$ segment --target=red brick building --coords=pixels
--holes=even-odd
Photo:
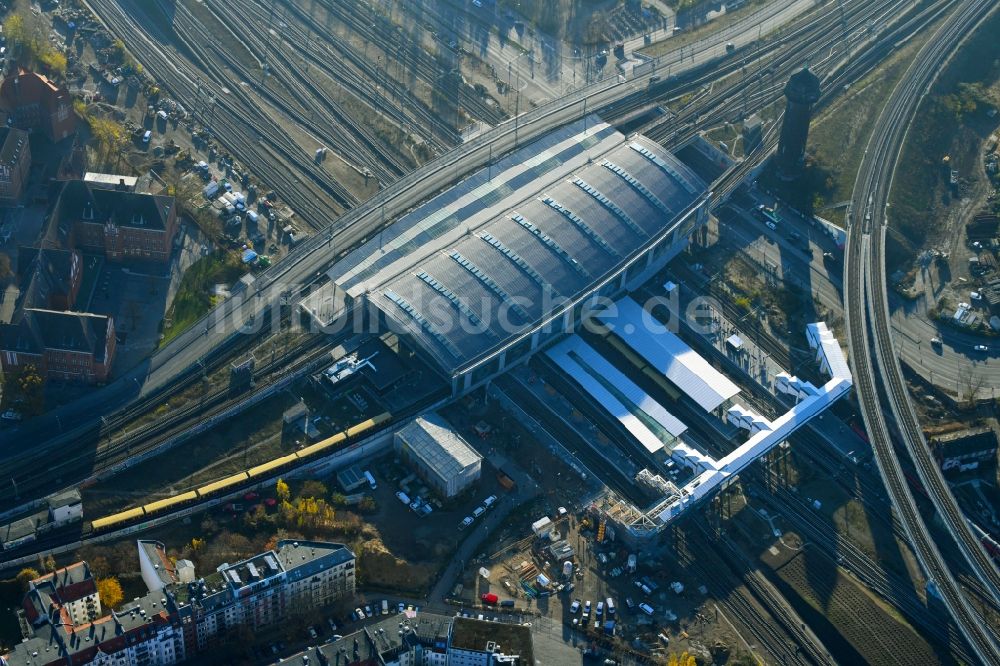
[[[67,89],[56,84],[43,75],[19,67],[17,72],[7,77],[0,86],[0,108],[5,111],[7,124],[25,130],[38,130],[53,142],[58,142],[73,135],[76,130],[76,119],[72,106],[72,99]]]
[[[25,307],[11,324],[0,325],[0,358],[4,372],[18,372],[28,365],[34,365],[44,377],[77,383],[92,384],[107,381],[116,351],[115,331],[112,317],[90,313],[66,312]]]
[[[11,205],[17,203],[23,194],[25,185],[28,179],[31,162],[31,153],[27,133],[22,129],[2,127],[0,131],[0,205]]]
[[[74,309],[82,280],[83,262],[80,253],[75,250],[27,247],[22,246],[18,250],[18,276],[22,294],[21,305],[27,307],[64,311]]]
[[[118,189],[112,190],[89,186],[85,181],[66,181],[55,210],[53,222],[59,227],[71,230],[73,246],[80,249],[101,252],[111,261],[143,260],[166,263],[170,260],[173,241],[178,225],[174,197],[136,193]]]

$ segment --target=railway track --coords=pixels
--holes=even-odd
[[[740,77],[732,77],[720,85],[713,85],[703,98],[688,104],[675,115],[669,114],[653,121],[639,130],[645,135],[668,146],[682,143],[690,138],[693,127],[715,124],[750,111],[762,108],[781,97],[785,80],[797,69],[807,62],[821,75],[823,71],[833,69],[843,58],[840,48],[849,53],[866,39],[869,23],[881,24],[916,4],[913,0],[881,0],[877,2],[856,0],[845,5],[843,14],[837,6],[830,6],[818,20],[794,27],[779,40],[766,41],[752,50],[754,62],[750,67],[742,66],[732,72]]]
[[[918,53],[877,120],[857,178],[849,219],[849,231],[844,293],[852,364],[862,411],[878,465],[917,558],[979,661],[990,664],[1000,661],[1000,651],[980,621],[928,533],[895,454],[889,427],[889,415],[899,418],[902,407],[908,409],[909,401],[897,365],[889,366],[888,357],[896,364],[886,320],[883,259],[884,209],[896,161],[908,127],[919,102],[935,78],[936,73],[965,36],[995,5],[987,0],[969,0],[960,4]],[[953,499],[948,507],[939,497],[937,503],[950,530],[978,574],[990,580],[977,564],[974,550],[985,556],[977,540],[967,541],[968,529]],[[916,454],[913,459],[921,476],[932,477],[937,465]],[[884,410],[879,388],[885,388],[890,409]],[[907,449],[913,452],[917,447],[907,440]],[[899,423],[906,438],[907,423]],[[953,526],[956,519],[962,527]]]
[[[388,184],[415,166],[404,162],[395,147],[384,145],[364,123],[356,122],[316,79],[315,72],[324,71],[315,60],[310,72],[301,71],[291,55],[299,56],[309,51],[301,49],[300,35],[292,33],[287,42],[280,37],[262,40],[248,40],[245,44],[259,62],[268,66],[267,75],[257,89],[272,106],[280,110],[296,123],[321,140],[349,163],[358,162],[358,169],[367,169],[382,183]],[[214,0],[207,0],[205,6],[231,18],[227,26],[243,34],[268,35],[271,28],[255,8],[229,4],[224,5]],[[237,71],[243,80],[252,81],[255,74],[226,54],[216,40],[212,40],[204,25],[184,10],[189,20],[182,25],[175,21],[176,26],[187,31],[197,39],[211,44],[220,58],[226,58],[229,66]],[[281,81],[294,98],[294,104],[268,84],[272,77]],[[281,31],[287,34],[291,29]]]
[[[204,126],[244,163],[253,165],[258,176],[273,188],[281,191],[285,200],[308,225],[314,228],[325,226],[330,217],[357,203],[354,196],[320,169],[305,152],[273,119],[260,108],[259,101],[238,83],[217,75],[212,77],[210,68],[204,65],[216,55],[208,46],[184,42],[181,32],[176,33],[195,63],[165,45],[173,38],[162,34],[158,40],[150,35],[152,22],[138,8],[128,12],[115,0],[83,0],[111,32],[123,39],[131,51],[172,95],[187,102]],[[206,71],[196,69],[199,62]]]
[[[773,515],[781,516],[788,520],[790,527],[796,531],[812,545],[824,551],[836,565],[842,566],[851,571],[860,582],[890,603],[904,615],[929,638],[941,645],[949,646],[956,657],[966,663],[973,662],[972,656],[964,643],[916,594],[910,579],[886,570],[852,542],[832,529],[830,525],[804,504],[801,497],[778,485],[775,494],[762,490],[758,496],[769,505]]]
[[[809,632],[783,599],[778,598],[773,587],[748,565],[745,559],[727,538],[711,534],[700,521],[687,521],[692,528],[685,530],[684,548],[678,548],[678,558],[681,564],[691,569],[699,580],[705,581],[713,596],[728,613],[738,620],[775,659],[782,664],[823,665],[836,663],[822,644]],[[767,610],[767,614],[761,613],[761,606]]]
[[[130,431],[122,430],[126,423],[108,424],[108,442],[94,450],[88,447],[61,455],[57,461],[52,462],[50,456],[32,455],[8,467],[10,475],[18,477],[18,491],[23,494],[41,494],[52,491],[53,478],[68,486],[81,481],[76,477],[82,469],[88,477],[94,478],[113,472],[119,467],[127,467],[130,460],[155,449],[198,424],[203,423],[225,412],[247,398],[247,394],[230,396],[226,387],[171,411],[164,416]],[[258,382],[255,392],[267,391],[274,384],[308,366],[327,355],[336,342],[317,336],[293,355],[277,358],[263,365],[254,375]],[[116,431],[122,434],[116,437],[110,436]]]
[[[371,69],[369,59],[348,41],[334,39],[313,41],[313,35],[323,35],[329,28],[320,23],[315,14],[292,3],[284,6],[288,14],[293,15],[298,20],[287,24],[282,33],[292,35],[289,45],[313,67],[318,67],[355,97],[364,101],[371,107],[389,112],[399,125],[424,137],[440,150],[451,147],[462,141],[460,134],[436,112],[410,90],[408,86],[420,81],[415,68],[413,50],[422,50],[419,45],[401,34],[395,36],[393,42],[399,54],[396,77],[389,77],[384,71],[380,77],[377,68]],[[261,0],[239,0],[263,18],[266,11]],[[372,83],[380,81],[387,97],[376,95]],[[401,74],[414,72],[408,83],[400,82]],[[435,81],[422,81],[431,86]],[[387,99],[396,103],[386,105]]]

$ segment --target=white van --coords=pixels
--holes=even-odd
[[[377,487],[376,482],[373,476],[370,471],[364,471],[364,475],[370,486],[371,490],[375,490]]]
[[[381,607],[382,615],[387,615],[389,611],[388,607],[388,603],[387,600],[383,599],[381,603]]]
[[[615,613],[615,606],[612,598],[608,597],[606,600],[606,604],[607,612],[608,616],[613,616]]]
[[[148,130],[144,133],[142,140],[144,144],[148,144],[150,142],[151,138],[151,132],[152,131]]]

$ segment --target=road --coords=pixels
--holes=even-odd
[[[968,0],[961,3],[920,50],[880,113],[859,169],[849,214],[850,222],[844,292],[851,360],[862,411],[878,465],[895,508],[926,576],[936,584],[942,600],[978,659],[985,663],[998,663],[1000,654],[991,630],[979,619],[930,536],[905,479],[893,445],[888,422],[894,420],[936,509],[982,584],[993,593],[997,573],[965,523],[924,442],[910,402],[889,331],[883,255],[886,203],[898,157],[908,128],[919,103],[947,59],[995,3],[985,0]],[[886,391],[884,401],[879,389]]]
[[[513,491],[503,495],[495,505],[480,519],[467,528],[465,537],[462,541],[452,559],[428,595],[427,601],[432,604],[439,604],[449,597],[457,579],[470,565],[471,561],[492,531],[499,527],[513,510],[537,496],[540,491],[538,484],[522,469],[496,453],[490,453],[486,456],[492,466],[498,469],[502,469],[514,480],[516,485]]]

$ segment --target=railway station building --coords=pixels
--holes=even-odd
[[[329,273],[339,302],[332,309],[346,319],[361,310],[381,327],[397,332],[426,361],[450,382],[453,395],[462,395],[536,353],[549,342],[575,330],[581,314],[596,297],[616,298],[641,284],[685,248],[694,232],[707,221],[710,194],[704,182],[688,167],[655,142],[638,135],[627,137],[594,115],[554,131],[497,161],[420,205],[334,264]]]

